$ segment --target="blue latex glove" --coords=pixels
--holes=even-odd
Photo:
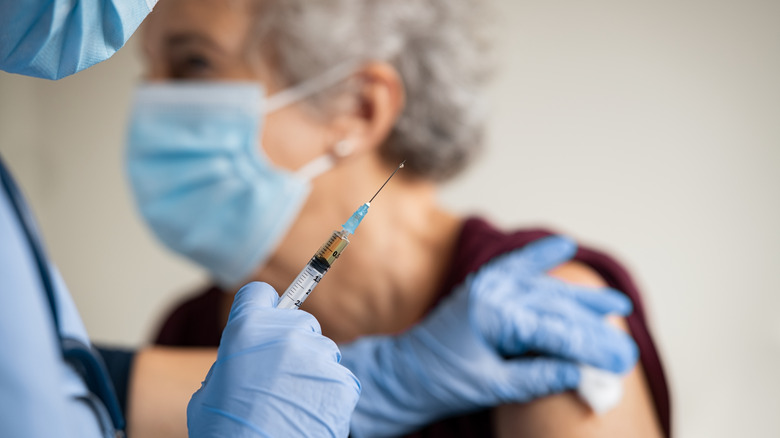
[[[343,363],[362,381],[363,393],[352,419],[351,432],[354,437],[396,436],[419,428],[444,417],[507,403],[526,402],[539,397],[576,388],[580,381],[579,363],[622,374],[632,368],[637,359],[637,347],[629,336],[607,324],[603,318],[607,314],[627,315],[632,309],[630,301],[617,291],[606,289],[599,291],[564,283],[546,275],[546,271],[570,259],[576,251],[576,243],[562,237],[551,237],[535,242],[527,247],[496,259],[471,276],[424,320],[402,335],[367,337],[342,347]],[[520,356],[530,352],[542,354],[538,356]]]
[[[254,282],[244,286],[235,297],[227,325],[223,332],[217,358],[201,387],[190,400],[187,411],[189,436],[193,438],[210,437],[344,437],[348,436],[350,417],[361,393],[359,383],[352,373],[339,364],[340,354],[336,344],[321,335],[320,326],[313,316],[303,311],[275,309],[278,295],[268,284]]]

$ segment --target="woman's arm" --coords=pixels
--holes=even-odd
[[[129,437],[159,438],[187,438],[186,408],[191,396],[199,387],[217,356],[217,348],[173,348],[151,347],[138,352],[133,365],[129,390],[127,419]]]
[[[620,403],[610,411],[601,415],[596,415],[572,392],[550,396],[524,404],[503,405],[495,409],[493,419],[495,429],[499,438],[518,437],[535,437],[544,438],[567,437],[622,437],[653,438],[663,436],[653,405],[651,397],[641,365],[635,367],[623,380],[624,394]],[[600,287],[606,285],[602,278],[594,271],[587,266],[577,263],[569,263],[551,271],[551,275],[571,283]],[[612,323],[626,331],[627,327],[625,320],[616,318]]]

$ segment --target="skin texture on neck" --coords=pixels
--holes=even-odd
[[[349,341],[361,335],[399,332],[418,320],[434,299],[449,261],[447,254],[452,254],[462,221],[437,206],[434,184],[404,175],[402,169],[373,202],[366,218],[351,239],[350,245],[301,308],[317,316],[325,335],[339,342]],[[392,168],[374,156],[346,158],[336,170],[320,177],[302,211],[275,252],[253,278],[269,283],[282,293],[321,244],[382,184]]]

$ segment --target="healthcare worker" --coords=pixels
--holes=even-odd
[[[0,365],[0,437],[113,437],[123,434],[125,420],[100,356],[91,345],[71,297],[52,264],[47,259],[32,216],[7,168],[0,160],[0,343],[3,349]],[[290,436],[301,430],[313,436],[347,436],[350,417],[360,393],[358,380],[340,364],[337,345],[319,334],[319,325],[313,317],[303,312],[286,312],[273,308],[278,296],[270,286],[252,282],[237,295],[214,365],[189,405],[190,436]],[[70,75],[109,57],[124,44],[153,6],[153,0],[83,1],[4,0],[0,5],[0,70],[53,80]]]
[[[101,357],[92,346],[73,302],[58,273],[47,258],[30,211],[4,163],[0,159],[0,344],[4,349],[0,364],[0,436],[51,437],[105,437],[122,435],[126,422]],[[354,435],[364,436],[380,434],[369,426],[356,430],[349,420],[361,392],[356,376],[339,364],[340,354],[335,344],[320,335],[318,322],[306,312],[274,309],[277,293],[268,285],[251,282],[237,293],[214,363],[187,408],[189,436],[346,436],[352,426]],[[497,351],[521,351],[538,342],[543,334],[511,332],[518,325],[505,313],[495,315],[494,324],[503,326],[509,336],[496,345],[484,342],[483,333],[469,331],[463,335],[474,341],[450,344],[443,352],[450,358],[482,356],[490,359],[491,372],[475,373],[456,366],[433,375],[423,374],[417,388],[425,384],[438,388],[437,394],[428,394],[430,412],[404,412],[404,386],[414,387],[413,376],[354,358],[350,362],[375,388],[369,399],[374,406],[384,406],[383,415],[401,431],[446,414],[509,402],[520,402],[577,387],[580,380],[575,353],[563,354],[547,368],[506,360]],[[31,0],[3,0],[0,6],[0,70],[42,78],[57,79],[75,73],[109,57],[125,43],[152,8],[156,0],[97,1]],[[510,258],[515,274],[535,278],[572,256],[574,246],[564,239],[551,239]],[[167,383],[169,377],[183,373],[181,353],[163,351],[145,355],[144,364],[134,371],[133,380],[147,381],[147,392],[133,392],[143,403],[157,397],[148,387],[165,392],[149,382],[151,376]],[[419,336],[442,335],[450,318],[466,318],[469,310],[456,305],[405,335],[404,344]],[[599,346],[594,354],[619,360],[621,370],[630,368],[636,360],[636,348],[629,342]],[[412,367],[429,365],[442,357],[420,356],[413,349],[396,353]],[[631,305],[621,300],[605,300],[602,311],[625,313]],[[504,266],[484,275],[515,275]],[[526,287],[532,288],[537,282],[525,282]],[[498,382],[513,382],[499,387]]]

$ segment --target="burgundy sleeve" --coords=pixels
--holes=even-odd
[[[593,249],[581,247],[574,259],[591,267],[606,281],[609,286],[626,294],[633,301],[634,311],[626,319],[631,334],[640,349],[640,359],[665,436],[671,436],[671,414],[670,397],[667,382],[658,351],[653,340],[646,318],[645,309],[641,295],[635,283],[626,269],[614,259],[603,253]]]
[[[161,325],[154,339],[155,345],[190,347],[218,347],[223,329],[219,315],[220,303],[224,293],[215,287],[211,287],[197,294],[176,305],[173,310],[164,317]]]
[[[644,307],[639,290],[626,269],[615,260],[602,252],[581,246],[574,259],[594,269],[605,281],[611,287],[624,293],[633,301],[634,312],[626,318],[630,332],[640,349],[640,359],[653,399],[655,409],[666,437],[671,437],[671,413],[668,386],[661,362],[646,320]],[[471,273],[476,271],[483,265],[499,255],[521,248],[534,241],[555,234],[546,229],[528,229],[507,233],[497,229],[487,222],[478,218],[465,220],[449,272],[442,283],[442,287],[434,306],[447,295]],[[472,416],[475,423],[485,424],[484,416]],[[438,424],[425,429],[429,431],[447,430]],[[444,421],[452,424],[456,421],[464,422],[464,417]],[[445,434],[413,435],[416,436],[447,436]]]

